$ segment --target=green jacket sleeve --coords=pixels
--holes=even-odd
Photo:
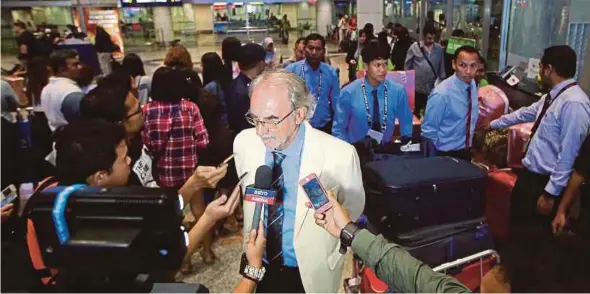
[[[365,230],[361,230],[357,234],[352,244],[353,251],[364,261],[366,265],[373,269],[376,275],[389,286],[399,292],[422,293],[450,293],[469,292],[471,291],[454,278],[441,273],[434,272],[429,266],[414,258],[405,250],[396,244],[388,243],[386,239],[381,236],[376,236]]]

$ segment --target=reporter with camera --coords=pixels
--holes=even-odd
[[[441,273],[434,272],[429,266],[416,259],[400,246],[389,242],[382,235],[376,236],[365,229],[361,229],[354,224],[348,216],[346,212],[333,196],[329,193],[328,197],[333,207],[324,213],[315,213],[316,224],[323,228],[332,235],[341,240],[341,244],[351,247],[355,254],[359,256],[376,274],[385,283],[399,292],[421,293],[426,292],[432,293],[445,292],[449,293],[470,292],[467,288],[454,278]]]

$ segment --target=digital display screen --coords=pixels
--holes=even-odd
[[[454,37],[450,37],[448,41],[448,43],[446,51],[447,54],[454,55],[455,51],[459,48],[463,46],[468,45],[475,47],[476,47],[476,42],[474,39],[470,39]]]
[[[329,202],[329,201],[317,178],[313,178],[313,179],[303,185],[303,188],[307,194],[313,206],[316,210],[320,208],[324,205]]]
[[[121,0],[121,6],[124,7],[143,7],[164,6],[182,6],[183,4],[182,0]]]

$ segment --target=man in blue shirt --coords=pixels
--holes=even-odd
[[[516,124],[535,121],[527,148],[522,163],[525,168],[520,172],[511,197],[511,225],[519,224],[523,222],[538,221],[548,222],[547,229],[557,208],[554,202],[559,202],[570,177],[575,160],[581,145],[590,131],[590,100],[573,78],[576,72],[576,53],[569,47],[564,45],[546,48],[539,66],[542,83],[551,91],[537,102],[528,107],[524,107],[491,122],[490,128],[495,129],[507,127]]]
[[[321,61],[324,54],[326,43],[325,39],[320,34],[309,34],[305,41],[305,49],[306,59],[292,64],[287,67],[286,71],[294,73],[303,79],[309,92],[314,96],[316,103],[315,111],[310,122],[313,127],[324,131],[330,134],[335,101],[340,93],[340,86],[339,79],[333,67]]]
[[[355,143],[364,139],[367,135],[383,144],[391,141],[395,127],[395,119],[399,119],[401,130],[401,135],[407,137],[412,136],[412,113],[409,106],[406,93],[403,86],[390,80],[386,80],[389,52],[385,50],[377,43],[370,43],[361,51],[362,59],[367,65],[367,73],[365,78],[355,80],[343,89],[337,101],[332,134],[337,137],[350,143]]]
[[[429,96],[425,114],[422,124],[422,136],[430,140],[436,150],[436,154],[440,156],[450,156],[471,161],[470,147],[471,149],[478,113],[478,103],[477,88],[474,79],[477,72],[479,57],[478,51],[473,46],[463,46],[456,50],[453,59],[453,67],[456,71],[454,75],[442,82]]]
[[[227,105],[228,121],[230,127],[236,135],[243,130],[252,127],[245,118],[246,113],[248,112],[250,103],[249,92],[249,83],[264,71],[265,67],[265,59],[266,53],[261,45],[253,43],[248,43],[243,45],[239,54],[239,65],[241,72],[231,83],[225,96]]]

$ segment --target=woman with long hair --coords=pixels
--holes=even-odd
[[[213,52],[210,52],[203,55],[201,59],[203,82],[205,89],[216,96],[218,101],[221,121],[226,127],[228,124],[227,109],[225,99],[225,89],[229,86],[229,82],[227,78],[225,78],[224,65],[218,54]]]
[[[143,63],[141,59],[137,54],[133,53],[129,53],[123,59],[121,68],[123,71],[134,79],[134,87],[137,91],[137,95],[141,105],[144,105],[148,103],[149,98],[151,90],[151,77],[146,75]]]
[[[222,42],[222,57],[224,64],[224,68],[225,78],[228,79],[228,83],[239,75],[240,71],[238,64],[238,56],[241,48],[241,44],[240,40],[234,37],[226,37]]]

